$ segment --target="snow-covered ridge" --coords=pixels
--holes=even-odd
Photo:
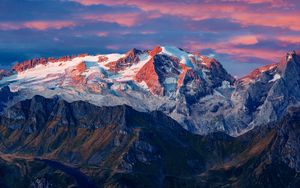
[[[28,61],[24,64],[20,64],[9,74],[3,75],[0,81],[0,90],[5,86],[9,87],[11,91],[18,95],[10,104],[36,95],[40,95],[50,98],[56,95],[70,102],[81,100],[100,106],[111,106],[123,104],[127,104],[140,111],[147,111],[158,110],[162,111],[183,125],[183,127],[195,133],[205,134],[216,131],[224,131],[232,135],[238,135],[251,128],[245,125],[256,126],[255,117],[259,115],[268,122],[274,112],[267,115],[262,113],[268,109],[269,101],[279,100],[278,96],[269,96],[269,91],[274,87],[274,93],[278,91],[275,87],[279,87],[279,83],[286,79],[286,64],[276,64],[260,67],[247,76],[236,81],[222,66],[216,59],[188,52],[176,47],[159,46],[151,50],[142,51],[137,49],[133,49],[126,53],[122,54],[115,53],[111,54],[85,55],[70,58],[69,56],[57,59],[44,59]],[[295,62],[300,62],[299,57],[292,54],[291,58],[285,58],[291,63],[295,63],[290,67],[296,67]],[[281,88],[279,91],[286,91]]]
[[[211,87],[217,87],[222,86],[223,81],[227,81],[232,84],[232,78],[224,69],[216,70],[222,72],[221,76],[215,84],[214,77],[219,75],[210,75],[211,71],[203,61],[209,61],[210,58],[187,52],[179,48],[158,46],[151,50],[144,51],[133,49],[124,54],[112,53],[114,54],[82,55],[74,57],[66,56],[62,58],[54,59],[54,58],[30,60],[15,66],[15,71],[9,76],[3,77],[0,81],[0,87],[8,86],[12,92],[20,92],[24,96],[28,98],[35,95],[42,95],[46,97],[50,97],[58,95],[70,101],[79,100],[85,100],[97,105],[108,105],[127,104],[142,110],[152,110],[159,109],[164,103],[175,105],[176,101],[185,96],[188,103],[201,96],[208,95],[213,92]]]
[[[191,62],[189,54],[190,56],[190,54],[178,48],[174,47],[162,47],[162,51],[159,53],[164,54],[176,57],[177,58],[181,61],[179,62],[187,66],[192,68],[194,67],[192,63]]]
[[[175,47],[160,47],[162,52],[152,55],[149,51],[145,51],[137,55],[138,62],[117,72],[113,72],[109,71],[109,65],[125,58],[127,54],[120,54],[116,53],[112,54],[102,54],[93,56],[91,55],[84,55],[73,58],[65,58],[60,61],[59,60],[51,61],[51,59],[41,64],[36,64],[29,66],[26,65],[26,69],[22,67],[22,63],[18,65],[23,68],[19,70],[22,70],[0,80],[0,85],[8,84],[15,91],[22,88],[35,87],[46,90],[50,88],[53,90],[53,87],[69,86],[71,79],[78,79],[78,77],[85,77],[86,81],[90,83],[96,80],[101,82],[110,83],[114,83],[118,82],[123,83],[133,81],[134,83],[136,74],[140,71],[143,66],[152,59],[154,55],[164,54],[168,56],[177,58],[180,64],[182,64],[190,68],[194,68],[191,58],[201,61],[199,57]],[[78,72],[74,72],[78,64],[84,62],[85,69]],[[136,83],[136,85],[142,85],[142,89],[148,89],[144,83]],[[172,80],[177,81],[178,78],[169,78],[165,81]],[[120,67],[125,65],[120,63]]]

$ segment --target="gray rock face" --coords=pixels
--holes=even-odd
[[[12,100],[14,100],[12,99],[18,95],[19,94],[11,92],[9,87],[7,86],[3,86],[5,87],[0,88],[0,113],[2,112],[5,107],[6,107],[8,102]]]
[[[43,178],[38,178],[33,181],[35,182],[32,182],[30,187],[33,188],[50,188],[52,187],[49,182],[48,182],[46,178],[42,177]]]
[[[139,111],[153,111],[158,110],[163,112],[177,121],[186,129],[194,133],[204,135],[213,132],[221,131],[234,136],[240,135],[257,126],[281,119],[287,112],[288,106],[298,105],[300,101],[300,53],[295,51],[288,53],[279,63],[260,67],[244,77],[236,80],[227,72],[217,60],[196,54],[190,53],[178,48],[164,48],[165,52],[161,46],[151,51],[142,51],[134,49],[125,54],[117,60],[101,64],[105,61],[94,62],[95,56],[87,57],[87,66],[79,70],[75,61],[68,62],[77,66],[67,68],[59,74],[49,74],[44,78],[36,79],[33,74],[31,79],[23,78],[19,80],[13,77],[0,80],[1,87],[0,94],[0,110],[7,106],[8,102],[16,103],[22,100],[31,98],[36,95],[52,98],[57,95],[68,102],[79,101],[85,101],[98,106],[114,106],[126,104]],[[29,133],[34,132],[38,127],[34,126],[39,119],[45,117],[42,113],[40,117],[31,117],[32,126],[25,130]],[[15,120],[24,119],[25,115],[23,111],[11,111],[6,116],[12,116]],[[69,123],[72,125],[76,124],[73,117],[60,119],[61,124]],[[69,113],[68,108],[62,108],[58,106],[56,111],[64,116]],[[19,126],[17,122],[9,125],[16,128]],[[74,116],[81,115],[74,111]],[[81,127],[88,126],[82,122]],[[117,139],[114,144],[119,144]],[[58,130],[54,127],[53,132]],[[92,71],[89,66],[93,66]],[[97,67],[98,63],[102,66]]]
[[[95,114],[95,109],[87,103],[74,103],[70,104],[65,101],[58,98],[57,97],[51,100],[45,98],[40,96],[35,96],[30,100],[26,100],[16,104],[13,107],[6,110],[1,119],[1,123],[8,125],[22,125],[26,127],[25,132],[31,133],[37,131],[41,129],[45,126],[48,121],[52,121],[57,122],[56,127],[52,127],[53,135],[59,127],[64,125],[73,126],[78,126],[84,128],[94,128],[100,125],[105,126],[111,123],[118,123],[123,121],[122,113],[117,110],[114,112],[110,112],[116,114],[112,117],[107,115],[111,108],[102,108],[105,113],[101,116]],[[28,126],[26,126],[22,123],[25,121]]]
[[[285,162],[289,167],[294,169],[298,172],[300,172],[300,136],[299,128],[300,116],[299,109],[295,108],[290,108],[289,110],[289,114],[282,122],[279,131],[278,130],[279,139],[276,140],[277,147],[276,148],[277,150],[276,155],[277,155],[281,156],[278,158]]]
[[[81,101],[69,103],[59,98],[47,99],[40,96],[36,96],[31,99],[23,101],[6,109],[6,114],[1,115],[0,132],[1,136],[0,145],[1,155],[9,154],[8,162],[4,156],[0,161],[2,182],[10,186],[10,177],[25,177],[22,173],[15,173],[21,171],[30,176],[29,182],[24,182],[28,186],[45,188],[58,183],[51,178],[45,179],[43,175],[51,174],[59,169],[66,173],[77,169],[85,173],[84,177],[90,177],[101,187],[111,182],[133,187],[172,187],[179,185],[186,187],[194,186],[205,187],[213,184],[213,187],[222,187],[238,185],[242,187],[275,187],[280,184],[284,187],[299,187],[300,157],[299,145],[300,141],[300,108],[289,108],[288,113],[281,121],[263,126],[256,127],[248,132],[235,138],[222,133],[214,133],[203,136],[193,134],[185,130],[175,121],[160,111],[150,112],[139,112],[128,106],[100,107]],[[73,168],[63,165],[64,168],[51,169],[44,165],[41,169],[35,162],[46,161],[50,164],[72,164]],[[212,113],[217,113],[227,105],[218,104],[218,109],[212,105]],[[83,176],[71,176],[77,180],[87,186],[89,178],[82,182]],[[24,167],[16,165],[16,170],[12,170],[12,160],[20,162]],[[72,185],[74,181],[62,181],[62,185]],[[15,117],[13,113],[19,113],[22,118]],[[17,178],[19,185],[24,179]],[[26,154],[24,159],[20,159],[21,154]],[[18,123],[20,128],[12,127]],[[28,168],[32,164],[31,170],[22,170]],[[31,173],[42,173],[37,176]],[[29,158],[29,162],[21,161]],[[58,177],[62,178],[60,172]],[[46,159],[51,156],[51,160]],[[26,132],[27,128],[31,130]]]
[[[187,107],[190,114],[184,118],[187,125],[187,129],[200,134],[207,134],[208,132],[223,131],[233,136],[242,134],[256,126],[265,124],[279,120],[286,114],[289,107],[300,105],[300,54],[296,52],[292,52],[287,54],[280,63],[266,66],[257,69],[248,75],[234,82],[234,86],[215,88],[213,94],[202,97],[195,103]]]

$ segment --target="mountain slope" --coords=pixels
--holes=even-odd
[[[205,136],[194,135],[183,129],[177,122],[160,112],[145,113],[136,111],[129,106],[103,107],[98,107],[85,102],[77,102],[69,103],[58,98],[46,99],[40,96],[36,96],[31,99],[20,102],[6,110],[6,113],[1,116],[0,135],[1,133],[0,155],[2,168],[10,171],[3,171],[0,180],[4,185],[8,185],[8,178],[17,177],[16,184],[11,186],[16,188],[17,182],[32,183],[37,181],[36,176],[44,178],[55,186],[77,184],[75,176],[69,173],[68,168],[76,168],[91,180],[92,185],[104,187],[118,187],[122,186],[137,187],[177,187],[192,187],[196,185],[202,187],[218,187],[222,186],[233,187],[295,187],[299,186],[299,146],[299,137],[300,108],[291,108],[288,115],[281,121],[275,124],[258,127],[241,136],[234,138],[221,133],[216,133]],[[56,165],[51,162],[46,160],[54,161]]]
[[[197,103],[200,98],[214,93],[214,89],[219,87],[225,84],[229,85],[234,82],[234,78],[228,74],[219,62],[214,59],[209,58],[196,54],[190,53],[178,48],[172,47],[162,47],[158,46],[151,51],[144,51],[133,49],[125,54],[113,54],[92,56],[84,54],[72,57],[68,56],[61,58],[36,59],[17,64],[13,68],[14,71],[0,81],[0,87],[8,86],[12,92],[19,92],[19,97],[14,101],[16,102],[33,97],[35,95],[40,95],[50,98],[55,95],[59,95],[69,102],[83,100],[99,106],[112,106],[126,104],[142,111],[151,111],[159,109],[177,119],[180,123],[185,124],[184,120],[180,118],[189,114],[189,105]]]
[[[92,173],[95,177],[96,183],[106,182],[110,184],[121,183],[123,178],[129,183],[133,181],[139,181],[139,177],[129,180],[131,175],[138,175],[146,186],[161,186],[161,178],[165,176],[186,176],[203,171],[209,166],[222,161],[222,156],[213,153],[207,156],[204,151],[207,146],[203,144],[199,149],[197,145],[198,136],[193,135],[182,129],[178,123],[160,112],[146,113],[138,112],[127,106],[105,107],[98,107],[85,102],[78,102],[68,103],[57,98],[53,99],[46,99],[36,95],[32,99],[23,101],[9,108],[1,118],[1,139],[0,150],[4,153],[19,156],[25,155],[35,157],[40,157],[76,165],[88,173]],[[212,139],[211,147],[216,149],[220,147],[229,147],[224,144],[220,145]],[[142,182],[135,182],[137,187]],[[228,138],[228,146],[231,139]]]
[[[68,56],[60,58],[36,59],[17,64],[10,73],[6,73],[0,81],[0,88],[9,88],[9,92],[14,94],[7,105],[4,100],[1,108],[38,95],[51,98],[57,95],[69,102],[82,100],[98,106],[113,106],[126,104],[139,111],[149,112],[156,110],[161,111],[174,119],[186,129],[193,133],[204,134],[221,131],[234,136],[240,135],[257,126],[279,120],[286,114],[289,107],[298,104],[300,100],[300,57],[299,52],[294,51],[286,54],[280,63],[261,67],[244,77],[236,80],[227,72],[217,60],[194,53],[187,52],[179,48],[158,46],[152,50],[141,51],[137,49],[133,49],[124,54],[90,55],[84,54],[77,56]]]
[[[235,115],[244,118],[243,122],[248,125],[248,129],[249,129],[257,125],[265,124],[269,122],[280,120],[287,112],[289,106],[299,105],[300,99],[299,91],[300,89],[300,53],[294,51],[287,54],[279,63],[262,67],[254,71],[246,77],[242,78],[236,82],[236,90],[231,97],[239,103],[238,110],[241,115]]]

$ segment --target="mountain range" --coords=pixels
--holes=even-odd
[[[38,58],[15,64],[10,71],[0,71],[0,166],[0,187],[7,187],[155,187],[300,187],[300,153],[299,144],[300,106],[300,52],[296,51],[289,52],[277,63],[258,68],[242,78],[236,78],[229,74],[217,60],[197,53],[191,53],[179,48],[159,46],[151,50],[143,50],[133,49],[124,54],[77,55],[58,58]]]

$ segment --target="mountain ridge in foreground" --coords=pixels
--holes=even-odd
[[[10,107],[1,117],[0,133],[1,137],[0,147],[1,151],[1,175],[0,180],[2,187],[26,187],[38,183],[50,184],[54,187],[67,187],[67,185],[78,185],[82,182],[97,187],[209,187],[298,187],[300,182],[299,149],[299,133],[300,109],[295,107],[289,109],[288,113],[281,121],[258,127],[238,137],[231,137],[223,133],[212,133],[205,136],[195,135],[183,129],[178,123],[161,112],[139,112],[128,106],[100,107],[81,101],[69,103],[58,98],[48,99],[40,96],[36,96],[31,99],[25,100]],[[16,181],[9,181],[12,177]]]

